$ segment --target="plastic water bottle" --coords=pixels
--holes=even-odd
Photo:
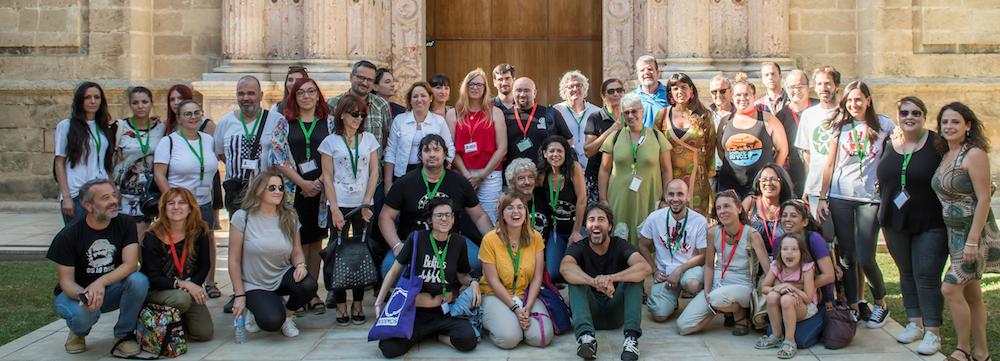
[[[246,341],[247,333],[245,325],[245,315],[241,315],[241,316],[237,318],[234,322],[235,334],[235,344],[244,344]]]

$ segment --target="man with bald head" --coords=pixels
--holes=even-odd
[[[515,80],[513,85],[514,101],[514,106],[505,110],[504,114],[507,128],[507,151],[503,166],[505,169],[512,159],[521,158],[527,158],[534,161],[538,159],[539,148],[544,140],[552,135],[561,135],[572,145],[572,134],[561,115],[553,108],[536,104],[536,89],[534,81],[526,77],[522,77]],[[571,154],[576,152],[567,152],[567,156]]]
[[[236,92],[237,108],[221,117],[214,133],[215,151],[220,161],[225,163],[225,177],[223,187],[226,193],[225,205],[230,216],[241,207],[242,199],[239,195],[244,192],[251,178],[258,173],[268,170],[271,166],[269,158],[271,147],[271,136],[277,123],[283,118],[281,114],[262,109],[260,104],[262,97],[261,85],[257,78],[247,75],[238,80]]]
[[[804,110],[819,103],[819,99],[809,97],[809,83],[807,75],[801,70],[794,69],[786,73],[784,80],[784,87],[789,102],[779,111],[775,115],[783,125],[786,135],[786,139],[795,140],[797,135],[801,117]],[[801,198],[805,188],[807,174],[806,165],[800,153],[796,151],[790,151],[787,159],[789,176],[793,185],[793,194],[795,198]]]
[[[682,180],[676,178],[669,182],[664,194],[668,207],[659,209],[650,214],[640,229],[640,252],[654,270],[653,275],[654,284],[651,289],[647,301],[647,308],[656,322],[665,322],[677,308],[679,294],[683,291],[693,295],[698,293],[703,287],[703,272],[701,266],[704,262],[704,255],[707,244],[706,240],[707,220],[704,216],[689,208],[689,194],[688,185]]]

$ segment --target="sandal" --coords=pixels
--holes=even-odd
[[[366,323],[366,317],[364,314],[364,310],[362,305],[356,309],[352,303],[351,312],[352,316],[351,317],[352,323],[356,325],[360,325]],[[357,310],[357,312],[354,311]]]
[[[974,357],[967,351],[956,347],[955,351],[957,351],[961,353],[965,358],[965,360],[961,360],[949,355],[946,357],[946,361],[975,361]]]
[[[325,303],[321,301],[320,301],[311,304],[310,303],[309,308],[315,316],[316,315],[320,315],[325,314],[327,309]]]
[[[781,347],[776,356],[781,359],[790,359],[796,356],[797,352],[797,346],[794,341],[784,340],[781,345]]]
[[[749,332],[749,320],[745,315],[742,319],[734,320],[734,328],[731,335],[738,336],[746,336]]]
[[[206,284],[204,286],[205,290],[209,298],[218,298],[222,296],[222,294],[218,287],[217,287],[216,283],[212,282],[214,283]]]
[[[351,321],[351,319],[349,315],[346,311],[342,312],[339,310],[337,310],[337,315],[336,322],[337,326],[344,327],[349,326]]]
[[[755,344],[755,348],[761,350],[765,349],[769,349],[777,347],[782,343],[783,339],[776,337],[772,335],[763,335],[757,340]]]

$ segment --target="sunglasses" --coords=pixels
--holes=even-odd
[[[900,110],[899,113],[900,117],[908,117],[911,115],[914,117],[921,117],[925,114],[920,110],[915,110],[911,111],[907,110]]]
[[[363,120],[368,116],[368,113],[364,112],[357,111],[355,112],[347,112],[346,114],[350,115],[352,117],[357,118]]]
[[[709,92],[713,95],[725,95],[728,90],[728,88],[724,88],[722,89],[712,90]]]
[[[605,93],[608,95],[612,95],[616,93],[620,94],[624,94],[625,93],[625,89],[623,88],[608,88],[610,89],[606,89]]]
[[[285,190],[285,186],[283,185],[269,185],[266,187],[267,191],[272,192],[279,191],[284,192]]]

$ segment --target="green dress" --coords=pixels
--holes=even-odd
[[[959,166],[970,148],[966,145],[956,157],[955,161],[940,168],[935,172],[931,185],[941,202],[944,222],[947,228],[951,265],[946,273],[944,281],[953,284],[962,284],[968,281],[981,279],[984,272],[996,273],[1000,271],[1000,234],[992,210],[988,214],[980,239],[980,255],[974,264],[963,263],[964,246],[973,221],[974,212],[978,202],[968,170]]]
[[[638,144],[636,174],[641,180],[638,191],[629,190],[633,179],[632,166],[633,161],[628,128],[626,127],[615,136],[607,137],[600,150],[613,156],[613,166],[609,179],[607,193],[608,202],[614,216],[613,234],[627,240],[634,245],[638,244],[638,227],[658,205],[658,200],[662,198],[663,188],[660,167],[660,156],[662,152],[668,152],[672,148],[666,136],[656,129],[644,128],[645,135]]]

